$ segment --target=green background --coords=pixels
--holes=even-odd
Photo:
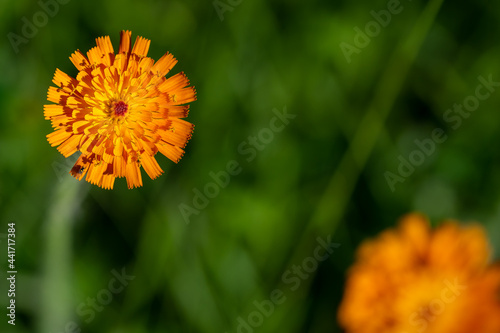
[[[116,333],[177,332],[337,332],[336,311],[342,295],[345,274],[361,241],[395,224],[400,216],[414,210],[427,214],[435,225],[446,218],[484,223],[498,259],[500,232],[500,120],[498,87],[467,116],[453,121],[444,117],[448,109],[474,95],[481,76],[500,82],[500,2],[491,1],[402,1],[386,26],[372,31],[369,42],[356,34],[375,18],[369,13],[388,9],[388,1],[362,1],[220,0],[230,8],[219,15],[212,1],[70,1],[61,5],[16,52],[7,34],[23,36],[22,27],[43,9],[37,1],[0,1],[0,242],[0,310],[1,332],[111,332]],[[149,56],[156,60],[169,50],[179,61],[171,73],[185,72],[198,93],[187,120],[196,126],[183,158],[177,165],[162,156],[156,155],[165,174],[152,182],[143,171],[144,187],[128,191],[125,179],[117,179],[112,192],[75,180],[67,174],[74,158],[65,159],[45,141],[52,128],[42,113],[55,68],[74,76],[78,73],[67,57],[77,49],[86,52],[99,36],[109,35],[117,51],[121,29],[131,30],[133,42],[138,35],[152,40]],[[186,222],[178,205],[193,205],[194,193],[214,181],[209,174],[224,171],[229,161],[236,161],[242,170]],[[7,325],[7,222],[16,222],[16,327]],[[285,110],[295,117],[261,147],[254,158],[238,149],[241,144],[250,145],[251,136],[265,137],[275,112]],[[339,244],[325,261],[312,265],[318,237]],[[401,159],[411,158],[420,164],[391,187],[387,181],[387,171],[397,176]],[[114,271],[135,277],[118,293],[109,293]],[[433,131],[441,127],[447,136],[445,142],[429,144]],[[267,306],[274,289],[282,292],[279,305]],[[310,273],[293,273],[293,266],[313,265]],[[429,154],[419,153],[415,140],[428,143]],[[101,297],[107,304],[97,304],[95,311],[85,302]],[[357,47],[347,60],[340,45]],[[241,321],[253,321],[255,327],[242,328]]]

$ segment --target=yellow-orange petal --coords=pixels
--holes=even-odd
[[[127,184],[129,189],[142,186],[142,177],[137,162],[131,162],[126,164],[126,176]]]
[[[127,31],[121,31],[120,36],[120,40],[119,53],[129,53],[130,51],[130,45],[131,31]]]
[[[78,146],[82,135],[71,135],[70,137],[61,144],[59,145],[58,150],[64,157],[68,157],[77,152],[79,147]]]
[[[61,89],[60,89],[53,87],[49,87],[47,95],[47,99],[52,102],[62,104],[60,105],[65,105],[66,103],[65,102],[68,97],[68,93]]]
[[[180,89],[185,87],[189,85],[189,81],[186,75],[182,72],[181,72],[167,79],[157,87],[162,92],[172,92]]]
[[[483,269],[490,258],[491,250],[488,244],[486,235],[482,227],[478,225],[470,225],[466,227],[460,227],[456,221],[446,221],[443,225],[438,228],[431,239],[429,256],[429,260],[435,265],[447,269],[467,269],[471,271]]]
[[[117,177],[124,177],[126,174],[126,162],[123,156],[115,156],[113,166],[113,172],[116,176]]]
[[[78,84],[78,81],[68,75],[57,68],[54,75],[52,82],[58,86],[58,87],[75,86]]]
[[[72,131],[63,128],[51,133],[47,135],[47,138],[52,147],[59,145],[65,141],[72,135]]]
[[[158,151],[171,160],[176,163],[180,160],[184,153],[184,151],[180,148],[169,143],[164,141],[162,141],[157,145]]]
[[[51,104],[47,105],[44,105],[44,113],[45,119],[49,120],[52,117],[56,117],[54,116],[62,115],[64,112],[64,107],[60,105]]]
[[[428,220],[425,216],[418,214],[409,214],[401,219],[400,231],[403,238],[410,246],[415,255],[413,260],[420,261],[428,261],[428,251],[430,239],[430,225]]]
[[[185,105],[183,106],[169,106],[168,109],[168,116],[174,118],[184,118],[188,116],[189,112],[189,105]]]
[[[176,64],[177,60],[173,55],[168,52],[167,52],[158,60],[152,68],[151,71],[156,75],[160,77],[164,77]]]
[[[186,121],[174,117],[171,121],[171,125],[169,130],[160,132],[163,141],[170,143],[181,148],[184,148],[187,142],[191,137],[193,129],[194,129],[194,125]]]
[[[106,36],[102,37],[96,38],[96,43],[100,53],[101,53],[102,57],[102,63],[106,65],[107,66],[111,66],[112,63],[113,65],[114,59],[114,50],[110,39],[109,36]]]
[[[78,50],[77,49],[70,57],[70,59],[71,61],[79,71],[81,71],[90,65],[87,58]]]
[[[138,36],[135,42],[132,50],[132,54],[136,54],[140,57],[144,57],[147,55],[149,48],[150,44],[150,40],[147,39],[140,36]]]
[[[113,189],[115,178],[116,177],[112,174],[104,174],[102,179],[101,182],[101,187],[105,189]]]
[[[151,179],[155,179],[156,178],[163,173],[163,171],[157,162],[155,158],[154,158],[150,155],[146,153],[145,153],[141,155],[141,164],[148,175]]]

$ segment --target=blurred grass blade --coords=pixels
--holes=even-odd
[[[403,42],[399,48],[395,50],[377,86],[374,97],[353,138],[338,167],[332,176],[312,216],[301,237],[300,241],[294,249],[287,266],[291,267],[293,263],[300,262],[304,253],[309,253],[312,246],[313,239],[319,235],[324,236],[333,235],[344,213],[360,174],[363,169],[382,130],[385,120],[389,114],[409,70],[417,55],[419,50],[435,19],[443,0],[431,0],[421,14],[409,36],[403,36]],[[307,292],[308,288],[302,288],[302,293]]]
[[[49,208],[44,227],[44,238],[46,249],[43,261],[43,273],[41,289],[41,305],[40,332],[63,332],[68,322],[74,320],[75,311],[72,293],[72,276],[71,272],[72,262],[72,230],[76,219],[80,204],[88,190],[89,186],[83,185],[71,177],[67,176],[57,185],[52,198],[52,206]]]
[[[338,167],[334,173],[314,212],[308,228],[318,228],[322,234],[328,234],[334,232],[344,212],[360,174],[366,163],[382,130],[385,121],[391,110],[403,84],[407,74],[417,55],[431,27],[444,0],[434,0],[429,2],[425,9],[418,19],[412,31],[409,36],[403,36],[403,41],[400,48],[396,49],[387,66],[377,86],[373,100],[367,112],[361,121],[347,151],[344,155]]]

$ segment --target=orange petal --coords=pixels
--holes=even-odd
[[[115,175],[113,174],[104,174],[101,181],[101,187],[105,189],[113,189],[115,179]]]
[[[57,148],[58,150],[63,156],[68,157],[77,152],[79,147],[78,146],[82,135],[72,135]]]
[[[141,163],[144,169],[148,175],[151,179],[155,179],[156,178],[163,173],[163,171],[157,162],[155,158],[146,153],[141,155]]]
[[[152,73],[158,76],[164,77],[162,76],[164,76],[174,67],[177,62],[173,55],[167,52],[157,61],[151,70]]]
[[[126,163],[123,157],[121,156],[115,156],[113,166],[113,173],[114,173],[116,177],[124,177],[126,174]]]
[[[135,42],[132,50],[132,54],[136,54],[140,57],[144,57],[147,55],[149,48],[150,44],[150,40],[144,38],[140,36],[138,36]]]
[[[96,43],[99,50],[103,57],[102,59],[104,64],[107,66],[109,66],[113,63],[114,59],[114,52],[112,44],[109,36],[103,36],[105,37],[100,37],[96,39]]]
[[[52,82],[58,86],[59,87],[70,86],[76,86],[79,82],[65,73],[58,69],[56,69]]]
[[[74,52],[70,57],[71,62],[75,65],[76,68],[80,71],[90,66],[90,65],[86,57],[78,50]]]
[[[72,135],[73,135],[72,131],[67,129],[60,129],[56,131],[47,135],[48,142],[50,143],[52,147],[56,146],[60,144],[66,140]]]
[[[157,145],[158,151],[171,160],[176,163],[180,160],[184,153],[184,151],[180,148],[166,142],[162,142]]]
[[[189,81],[186,75],[182,72],[181,72],[167,79],[158,87],[160,91],[164,92],[168,92],[171,93],[172,91],[180,89],[189,85]]]
[[[135,187],[139,187],[142,186],[142,178],[139,167],[137,162],[130,162],[132,163],[127,163],[126,168],[126,177],[128,188],[131,189]]]
[[[130,45],[131,31],[127,31],[121,31],[120,36],[120,40],[119,53],[129,53],[130,51]]]
[[[59,105],[51,104],[47,105],[44,105],[44,115],[47,120],[55,116],[62,115],[64,114],[63,110],[63,106]]]

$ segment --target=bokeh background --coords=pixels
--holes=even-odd
[[[500,3],[496,1],[400,1],[401,11],[347,59],[340,46],[342,42],[355,46],[356,26],[364,32],[366,24],[375,19],[369,12],[387,10],[388,1],[306,1],[291,0],[193,1],[67,1],[58,8],[16,52],[7,34],[23,36],[22,27],[44,8],[35,1],[0,1],[0,188],[1,332],[81,332],[147,333],[164,332],[341,332],[335,319],[347,269],[353,261],[355,248],[365,239],[396,223],[400,216],[414,210],[427,214],[435,226],[446,218],[483,223],[498,259],[500,247],[500,111],[500,86],[457,126],[444,118],[446,111],[475,93],[479,75],[500,82]],[[164,157],[157,157],[166,174],[152,182],[143,171],[144,187],[128,191],[125,179],[118,179],[112,192],[75,180],[67,174],[74,158],[64,159],[44,138],[52,130],[42,111],[55,68],[74,76],[77,72],[67,57],[77,48],[84,52],[95,45],[95,37],[109,35],[117,51],[122,28],[152,40],[149,55],[156,60],[169,50],[179,61],[171,73],[184,71],[197,90],[198,100],[192,104],[188,120],[197,126],[182,161],[176,165]],[[202,191],[211,180],[210,173],[224,171],[229,161],[237,161],[242,170],[202,209],[185,219],[178,206],[184,204],[192,207],[196,189]],[[17,314],[15,327],[6,324],[7,222],[16,222]],[[429,139],[436,128],[443,129],[448,138],[392,188],[386,180],[387,171],[397,175],[401,157],[407,159],[418,148],[414,141]],[[296,116],[251,159],[237,148],[269,127],[276,110]],[[318,245],[317,237],[339,244],[331,254],[308,273],[293,271],[293,266],[308,262]],[[280,305],[267,306],[275,289],[282,292]],[[123,273],[129,276],[121,286],[113,278]]]

